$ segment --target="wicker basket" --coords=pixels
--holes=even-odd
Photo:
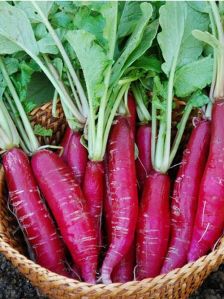
[[[177,269],[165,275],[161,275],[153,279],[147,279],[140,281],[133,281],[123,284],[118,283],[107,285],[100,284],[96,285],[92,285],[63,277],[49,271],[33,262],[25,257],[23,246],[21,239],[15,238],[14,232],[15,230],[15,220],[7,207],[6,197],[4,195],[4,173],[2,167],[0,170],[0,251],[34,286],[38,287],[41,293],[51,298],[65,299],[82,298],[102,298],[106,299],[113,298],[142,298],[140,299],[150,298],[169,299],[167,298],[177,299],[186,298],[198,288],[209,274],[218,268],[218,266],[224,262],[224,238],[221,239],[217,248],[208,255],[201,258],[195,262],[187,264],[183,268]],[[36,112],[45,111],[45,117],[51,108],[50,103]],[[62,135],[58,133],[58,141]],[[56,124],[54,126],[58,128],[57,133],[59,128]],[[45,120],[42,124],[46,125]]]

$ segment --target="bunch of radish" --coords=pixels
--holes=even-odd
[[[219,8],[215,3],[171,2],[155,4],[146,2],[128,2],[123,4],[115,2],[106,2],[99,5],[93,2],[78,5],[72,2],[66,4],[30,1],[11,4],[0,2],[0,41],[4,41],[0,53],[0,147],[10,204],[37,263],[51,271],[93,284],[100,282],[105,284],[150,278],[163,274],[196,260],[215,248],[224,228],[224,126],[222,119],[224,112],[224,36]],[[27,107],[21,99],[28,88],[22,84],[30,79],[30,71],[42,72],[54,87],[52,115],[56,117],[56,103],[60,99],[68,125],[60,146],[40,145],[27,115]],[[174,114],[177,98],[181,98],[185,108],[178,112],[181,116],[178,126],[174,125]],[[180,144],[187,127],[192,127],[187,144]],[[71,17],[71,12],[75,12],[74,21],[67,26],[63,23]],[[13,68],[11,63],[17,59],[23,67]],[[8,22],[18,25],[13,32]],[[205,43],[214,48],[214,52],[205,47]],[[65,17],[61,26],[59,14]],[[18,29],[22,23],[25,33]],[[40,134],[46,134],[47,130],[43,128]]]

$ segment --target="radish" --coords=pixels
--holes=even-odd
[[[55,218],[61,232],[63,239],[71,254],[74,261],[80,269],[82,277],[86,282],[95,283],[95,279],[98,259],[96,233],[92,220],[89,216],[86,201],[80,188],[68,166],[54,153],[47,150],[40,150],[32,156],[31,163],[33,171],[39,186]]]
[[[9,192],[10,201],[12,205],[15,214],[22,228],[25,235],[35,254],[36,261],[42,266],[59,274],[67,276],[68,274],[65,267],[65,263],[66,259],[64,246],[58,235],[56,228],[46,207],[41,197],[37,184],[33,175],[27,155],[20,149],[18,147],[21,142],[25,150],[30,150],[38,145],[38,142],[35,136],[31,139],[29,148],[27,148],[21,140],[14,124],[4,104],[3,99],[0,102],[0,148],[5,151],[2,158],[3,168],[4,166],[6,180]],[[0,66],[2,62],[0,59]]]
[[[146,179],[143,192],[140,205],[137,229],[136,251],[137,261],[136,277],[139,281],[145,278],[153,277],[159,274],[167,251],[169,236],[170,225],[169,204],[170,179],[168,175],[156,172],[152,172]]]
[[[133,242],[129,250],[124,256],[114,269],[111,276],[112,278],[112,282],[117,282],[124,283],[133,280],[134,273],[135,259],[135,243]],[[108,165],[108,160],[107,155],[106,155],[104,163],[105,175],[105,187],[104,206],[105,218],[106,222],[107,234],[107,240],[109,245],[111,243],[112,231],[112,225],[111,221],[112,213],[112,206],[110,190],[109,178]]]
[[[219,10],[215,2],[210,2],[211,13],[210,17],[213,22],[212,34],[196,30],[193,31],[193,35],[200,40],[207,43],[214,48],[214,67],[213,80],[210,91],[210,97],[213,103],[207,106],[206,116],[211,117],[211,140],[207,162],[200,186],[198,205],[194,226],[193,234],[188,255],[188,261],[194,261],[211,250],[223,232],[224,224],[224,220],[223,216],[224,210],[224,187],[223,183],[224,177],[224,127],[223,123],[224,103],[224,87],[223,83],[224,77],[224,56],[223,49],[224,45],[222,20],[219,14]]]
[[[224,212],[224,187],[222,182],[224,179],[224,166],[223,162],[224,158],[224,126],[223,122],[224,104],[224,100],[216,100],[213,106],[212,112],[211,133],[211,140],[208,159],[202,180],[200,185],[199,200],[194,226],[193,234],[188,255],[188,261],[194,261],[209,251],[221,235],[224,227],[224,219],[222,216]]]
[[[190,242],[192,237],[193,227],[197,206],[197,202],[200,184],[204,170],[209,148],[210,136],[210,122],[206,121],[200,120],[196,125],[192,132],[187,146],[183,154],[183,158],[176,178],[172,197],[171,212],[171,238],[167,255],[161,271],[162,273],[166,273],[176,268],[182,267],[187,261],[187,255],[189,250]]]
[[[138,210],[138,204],[134,156],[134,145],[131,131],[126,117],[118,117],[115,122],[112,128],[107,150],[108,160],[109,186],[109,190],[111,198],[111,225],[112,223],[111,232],[111,241],[102,266],[102,277],[103,283],[111,283],[111,275],[116,265],[120,262],[122,258],[130,249],[134,240],[134,236]]]
[[[73,133],[72,134],[72,130],[69,127],[69,125],[66,129],[65,134],[62,140],[61,145],[63,148],[63,152],[61,156],[61,157],[67,164],[67,155],[71,137]]]
[[[87,163],[84,179],[83,184],[83,191],[88,207],[90,215],[93,217],[96,231],[97,233],[97,243],[100,248],[102,245],[102,235],[101,230],[102,212],[103,205],[104,189],[104,171],[103,162],[96,162],[89,160]]]
[[[137,127],[136,139],[136,143],[138,150],[138,156],[136,162],[136,170],[138,182],[140,193],[142,193],[145,180],[150,173],[152,169],[151,156],[151,128],[149,124],[151,117],[148,111],[148,105],[149,100],[147,95],[143,87],[140,82],[136,82],[132,84],[132,91],[135,97],[137,104],[137,109],[138,117],[140,121],[139,125]]]
[[[17,218],[20,223],[29,243],[34,251],[37,263],[53,272],[67,276],[68,274],[65,268],[65,249],[63,244],[59,237],[54,224],[48,211],[40,196],[38,188],[31,169],[29,161],[25,153],[21,150],[17,148],[13,148],[3,155],[3,164],[5,172],[6,180],[9,192],[10,201],[12,205]]]
[[[133,242],[129,250],[128,251],[117,266],[116,265],[111,275],[112,279],[113,284],[114,283],[118,282],[119,283],[125,283],[134,279],[134,275],[135,257],[135,242]]]
[[[81,134],[74,130],[70,139],[69,146],[67,150],[67,163],[70,167],[71,168],[77,182],[81,185],[83,181],[85,173],[86,166],[88,158],[88,154],[86,148],[82,145],[80,141],[81,139]]]
[[[142,190],[146,179],[152,170],[151,155],[151,127],[147,124],[142,124],[137,127],[136,142],[138,149],[138,157],[136,161],[136,170],[138,181],[138,183],[141,191]]]

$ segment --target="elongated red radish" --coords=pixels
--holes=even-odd
[[[11,204],[28,240],[34,251],[37,263],[46,268],[61,275],[69,275],[65,269],[65,248],[57,233],[56,228],[47,209],[40,196],[37,184],[33,175],[31,167],[28,158],[24,152],[18,148],[14,148],[5,153],[2,158],[9,194]]]
[[[81,144],[80,139],[81,141],[81,135],[78,131],[74,132],[73,133],[70,140],[69,145],[67,152],[67,164],[69,165],[73,172],[76,180],[80,185],[82,184],[85,173],[86,166],[88,158],[88,153],[85,147]]]
[[[102,270],[102,279],[103,283],[107,284],[111,282],[111,274],[115,266],[120,262],[122,258],[128,251],[133,243],[138,213],[138,203],[135,168],[134,149],[134,142],[130,128],[126,118],[124,117],[118,117],[113,125],[109,139],[108,146],[108,166],[112,213],[111,218],[112,227],[111,228],[111,242],[103,263]]]
[[[134,275],[135,257],[135,246],[134,242],[133,242],[130,249],[129,250],[124,256],[114,269],[112,273],[112,282],[117,282],[124,283],[133,280]],[[105,155],[104,165],[105,173],[105,189],[104,204],[104,208],[107,231],[107,239],[108,245],[109,245],[111,241],[112,227],[111,217],[112,213],[112,209],[111,198],[109,180],[108,166],[108,162],[107,155]]]
[[[96,162],[89,160],[87,163],[85,174],[83,182],[83,191],[88,207],[91,216],[92,216],[97,234],[97,243],[100,248],[102,245],[102,235],[101,231],[102,215],[103,206],[104,188],[104,169],[103,162]]]
[[[193,232],[193,228],[196,211],[200,185],[208,155],[210,139],[210,121],[200,121],[193,130],[186,148],[183,154],[182,160],[174,186],[171,208],[171,238],[168,251],[161,273],[167,273],[172,270],[183,266],[187,261],[187,257]]]
[[[70,142],[71,137],[73,133],[73,131],[68,127],[67,126],[65,133],[65,134],[62,140],[61,145],[63,148],[63,152],[61,156],[61,157],[63,160],[63,161],[67,162],[68,152],[68,150]]]
[[[129,109],[128,121],[131,128],[132,134],[133,132],[133,137],[135,137],[136,127],[136,115],[137,117],[136,108],[136,103],[134,98],[132,94],[130,92],[128,95],[128,111]]]
[[[224,227],[224,149],[224,124],[223,120],[224,110],[224,100],[217,100],[213,105],[212,113],[211,132],[211,139],[208,159],[200,186],[198,205],[194,226],[193,235],[188,256],[188,261],[194,261],[208,252],[215,244],[215,243],[222,234]]]
[[[136,140],[136,144],[138,148],[138,157],[136,161],[136,170],[138,182],[141,191],[143,188],[146,177],[150,174],[151,170],[152,172],[151,153],[151,127],[147,124],[142,124],[137,127]]]
[[[47,150],[41,150],[34,154],[31,161],[32,167],[40,188],[55,218],[62,235],[63,239],[71,254],[75,264],[80,268],[82,277],[86,282],[95,283],[96,270],[97,268],[98,253],[96,237],[96,232],[91,217],[89,217],[87,204],[81,189],[79,185],[76,181],[72,172],[69,167],[65,164],[59,156],[54,153]]]
[[[137,236],[136,245],[137,279],[141,280],[145,278],[149,278],[154,277],[160,273],[164,261],[168,246],[170,225],[169,197],[170,187],[170,179],[168,175],[153,171],[145,181],[143,193],[141,200],[138,221],[136,234]]]

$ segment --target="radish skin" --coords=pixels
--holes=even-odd
[[[97,243],[99,247],[99,249],[102,245],[102,235],[101,231],[102,215],[103,204],[104,190],[104,169],[103,162],[96,162],[89,160],[87,163],[84,179],[83,184],[83,191],[88,207],[90,214],[93,219],[97,235]]]
[[[111,198],[111,221],[112,225],[111,230],[111,240],[110,245],[103,262],[102,271],[102,281],[106,284],[111,283],[111,275],[115,267],[129,250],[133,244],[138,212],[138,201],[135,169],[134,148],[134,142],[130,128],[126,117],[118,117],[115,122],[112,128],[108,144],[108,163],[109,183],[109,187]]]
[[[73,131],[68,127],[67,126],[65,133],[65,134],[62,140],[61,145],[63,148],[63,152],[61,156],[62,160],[67,163],[68,151],[71,138],[73,134]],[[60,154],[60,151],[59,152]]]
[[[76,181],[72,172],[69,167],[65,164],[59,156],[54,153],[47,150],[41,150],[33,155],[31,162],[33,171],[42,192],[55,218],[62,235],[64,241],[70,252],[75,264],[77,265],[81,272],[81,275],[84,281],[95,284],[95,280],[98,258],[98,253],[96,237],[96,232],[92,220],[89,216],[87,204],[80,187]]]
[[[145,278],[151,278],[157,276],[160,272],[164,261],[168,246],[170,226],[169,196],[170,188],[170,179],[168,175],[156,172],[152,172],[146,180],[141,201],[137,227],[136,256],[137,268],[136,266],[137,274],[137,280],[141,280]]]
[[[136,170],[139,187],[140,191],[143,189],[146,178],[150,173],[152,171],[151,154],[151,128],[150,126],[146,124],[141,124],[143,125],[138,126],[136,136],[136,144],[138,148],[138,157],[136,161]]]
[[[67,163],[70,167],[72,170],[76,180],[81,186],[82,183],[84,178],[86,166],[88,158],[88,153],[85,147],[81,144],[80,139],[81,141],[81,134],[78,132],[73,132],[73,133],[70,140],[68,149],[67,154]]]
[[[117,282],[124,283],[133,280],[134,276],[135,256],[135,246],[134,242],[133,242],[130,249],[129,250],[124,256],[120,262],[115,267],[112,273],[112,282]],[[111,227],[112,229],[111,216],[112,212],[111,199],[109,182],[108,163],[107,158],[106,156],[104,161],[105,177],[105,189],[104,208],[106,221],[107,235],[108,240],[107,241],[109,245],[111,241]]]
[[[187,257],[193,232],[193,228],[196,211],[200,185],[208,155],[210,138],[210,121],[200,121],[193,130],[187,146],[183,154],[182,160],[174,186],[171,208],[171,238],[168,251],[161,273],[167,273],[172,270],[184,266],[187,262]]]
[[[47,209],[40,196],[37,184],[34,178],[28,158],[24,152],[18,148],[14,148],[5,153],[2,159],[9,193],[10,201],[13,207],[14,211],[35,254],[36,262],[49,270],[68,277],[68,273],[65,269],[65,248],[57,233],[56,228]]]
[[[208,158],[200,186],[198,206],[194,226],[193,235],[188,256],[188,262],[194,261],[208,252],[215,244],[215,243],[222,234],[224,226],[224,148],[224,124],[223,120],[224,110],[224,100],[217,100],[213,105],[212,113],[211,132],[211,139]]]

